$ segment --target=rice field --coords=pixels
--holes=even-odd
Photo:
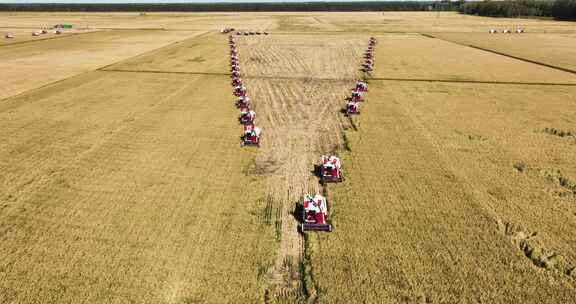
[[[144,15],[125,13],[0,13],[0,28],[16,37],[0,42],[1,83],[0,104],[0,303],[576,303],[576,165],[576,81],[572,57],[576,44],[574,23],[530,19],[497,19],[445,13],[384,13],[155,13]],[[268,31],[270,35],[236,36],[242,75],[263,133],[261,148],[240,148],[241,128],[230,85],[227,36],[218,32],[224,25],[241,30]],[[304,194],[325,193],[333,232],[298,233],[295,207]],[[346,180],[340,184],[320,185],[312,170],[324,153],[340,156]],[[366,76],[369,85],[359,116],[346,117],[340,112],[357,80]],[[374,72],[365,76],[359,69],[370,36],[378,38]],[[58,36],[32,37],[29,32],[64,21],[76,27]],[[491,35],[487,29],[525,27],[525,34]]]

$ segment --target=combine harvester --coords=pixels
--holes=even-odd
[[[351,96],[349,100],[355,102],[363,102],[364,100],[363,96],[362,95],[362,91],[354,90],[351,94]]]
[[[11,33],[6,33],[4,36],[5,39],[13,39],[14,37],[15,36]]]
[[[339,183],[344,180],[341,169],[341,164],[340,160],[337,156],[331,155],[323,155],[321,158],[321,164],[318,169],[318,175],[320,178],[321,183]]]
[[[242,85],[241,85],[234,87],[234,94],[237,98],[238,97],[246,96],[246,87]]]
[[[236,107],[240,109],[245,108],[249,108],[251,104],[250,102],[250,98],[247,96],[242,96],[240,97],[239,97],[235,104]]]
[[[310,195],[306,195],[303,200],[302,206],[301,219],[300,230],[302,233],[310,231],[321,231],[332,232],[332,225],[327,222],[328,214],[326,197],[318,194],[313,197]]]
[[[354,89],[353,90],[353,91],[358,92],[367,92],[368,90],[368,84],[366,82],[359,80],[358,80]]]
[[[244,135],[241,137],[242,141],[241,143],[241,147],[249,146],[253,146],[260,147],[260,142],[261,130],[260,128],[253,125],[254,124],[244,125]]]
[[[220,33],[225,34],[233,32],[236,29],[232,28],[225,27],[221,29],[220,32]]]
[[[243,83],[240,77],[232,76],[232,80],[231,83],[233,87],[242,86],[243,84]]]
[[[349,117],[350,116],[355,115],[359,115],[360,113],[359,106],[359,102],[357,101],[352,101],[352,100],[347,102],[345,110],[345,115]]]
[[[244,125],[252,125],[254,122],[256,114],[256,112],[246,107],[247,108],[242,108],[240,114],[239,118],[239,122]]]

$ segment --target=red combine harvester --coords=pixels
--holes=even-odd
[[[235,104],[237,108],[249,108],[250,106],[250,98],[247,96],[240,96],[236,102]]]
[[[375,46],[377,42],[376,38],[374,37],[370,37],[369,41],[369,45],[371,46]]]
[[[247,146],[253,146],[260,147],[260,140],[261,130],[260,128],[253,125],[245,125],[244,128],[244,134],[241,139],[242,139],[241,145],[242,147]]]
[[[302,216],[300,227],[301,232],[316,231],[323,231],[330,232],[332,231],[332,227],[327,221],[328,214],[326,198],[318,194],[313,197],[309,195],[305,196],[303,201],[302,212],[301,216]]]
[[[322,183],[338,183],[343,181],[343,178],[341,170],[341,163],[339,158],[333,155],[323,155],[321,159],[322,164],[319,168],[318,174]]]
[[[253,124],[255,118],[256,112],[247,108],[242,108],[241,111],[239,118],[239,122],[244,125]]]
[[[234,95],[238,97],[245,96],[246,96],[246,87],[242,85],[238,86],[237,85],[234,89]]]
[[[350,100],[354,102],[360,102],[364,101],[362,94],[362,92],[358,91],[353,91],[351,95]]]
[[[368,90],[368,86],[366,82],[362,81],[357,81],[356,86],[354,90],[354,91],[359,92],[367,92]]]
[[[359,103],[356,101],[349,101],[346,105],[345,113],[347,115],[345,116],[358,115],[360,114],[359,107]]]
[[[237,77],[233,77],[232,81],[231,82],[232,86],[236,87],[238,86],[242,86],[242,82],[241,78]]]

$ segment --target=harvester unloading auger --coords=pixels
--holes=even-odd
[[[327,202],[325,197],[318,194],[314,196],[308,195],[304,197],[301,210],[301,221],[300,228],[301,232],[314,231],[321,231],[332,232],[332,225],[327,222],[328,214]]]

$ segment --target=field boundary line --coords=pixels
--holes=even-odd
[[[431,79],[409,78],[398,78],[378,77],[374,77],[369,80],[382,81],[388,81],[411,82],[429,82],[452,83],[486,84],[507,85],[522,85],[545,86],[576,86],[576,83],[561,83],[539,82],[526,82],[504,81],[493,81],[471,80],[460,80],[438,79]]]
[[[69,79],[97,71],[105,71],[105,69],[119,63],[136,58],[153,53],[160,50],[177,44],[181,42],[186,40],[198,38],[210,33],[211,32],[203,32],[198,35],[182,40],[176,41],[149,51],[127,58],[121,60],[113,63],[102,66],[93,70],[88,71],[84,71],[44,84],[13,95],[2,98],[0,100],[2,103],[8,100],[13,98],[17,98],[26,94],[32,92],[54,85],[56,85]],[[89,32],[94,33],[99,31]],[[43,41],[41,40],[34,40],[37,41]],[[67,35],[63,37],[68,37]],[[46,38],[42,40],[47,40]]]
[[[208,35],[212,33],[208,31],[201,32],[200,30],[199,34],[192,37],[181,40],[175,41],[173,42],[143,53],[127,58],[121,60],[98,68],[95,70],[101,71],[117,64],[120,64],[127,61],[139,58],[145,56],[153,54],[157,52],[166,48],[173,47],[173,46],[186,41],[203,37]]]
[[[437,39],[459,45],[468,47],[479,50],[503,56],[525,62],[534,64],[561,71],[569,73],[576,75],[576,70],[571,69],[546,63],[525,58],[509,54],[494,50],[469,44],[465,44],[442,38],[437,37],[433,35],[424,33],[420,33],[422,36],[433,39]]]
[[[191,75],[195,75],[216,76],[229,76],[230,74],[231,73],[211,72],[196,72],[174,71],[151,70],[139,70],[119,69],[99,69],[98,72],[109,72],[132,73],[140,73],[163,74],[172,74]]]

